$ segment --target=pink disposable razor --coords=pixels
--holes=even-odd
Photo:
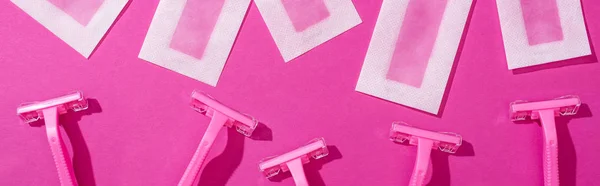
[[[519,101],[511,103],[510,107],[511,113],[511,119],[514,121],[524,120],[528,117],[532,119],[540,119],[544,132],[545,143],[544,144],[544,156],[543,160],[544,170],[544,182],[546,186],[559,186],[558,161],[558,155],[557,136],[555,124],[555,116],[564,116],[576,114],[581,104],[580,99],[576,96],[564,96],[554,100],[533,102],[529,102]]]
[[[204,93],[194,91],[192,94],[192,99],[190,106],[195,110],[212,118],[206,130],[194,155],[178,185],[181,186],[189,186],[193,184],[206,157],[220,129],[224,126],[231,127],[235,127],[237,131],[246,136],[249,137],[255,129],[258,123],[258,121],[251,117],[234,110],[220,103]]]
[[[319,159],[327,156],[329,152],[325,143],[324,139],[320,138],[311,141],[310,143],[302,147],[296,149],[292,151],[276,157],[264,160],[259,164],[259,168],[262,173],[268,178],[272,177],[278,174],[282,171],[285,172],[289,170],[291,173],[296,186],[309,186],[305,176],[303,168],[303,164],[310,162],[310,157],[315,159]]]
[[[429,166],[431,149],[438,149],[444,152],[451,153],[455,153],[462,143],[462,138],[459,134],[445,132],[441,133],[421,129],[410,126],[402,122],[393,122],[390,134],[390,139],[395,142],[402,143],[408,140],[409,144],[418,146],[416,161],[409,185],[412,186],[419,186],[424,185],[425,176]]]
[[[87,102],[80,91],[68,95],[36,103],[24,104],[17,108],[17,113],[25,123],[31,123],[39,120],[40,119],[44,119],[45,123],[47,136],[57,169],[61,186],[74,186],[78,185],[70,158],[64,144],[59,131],[58,120],[58,115],[66,113],[70,110],[77,112],[88,108]]]

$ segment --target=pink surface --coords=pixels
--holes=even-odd
[[[134,0],[126,10],[88,61],[10,2],[0,0],[0,147],[0,185],[40,185],[57,186],[59,182],[44,128],[21,124],[15,112],[19,103],[48,98],[79,90],[92,99],[90,110],[82,115],[61,115],[60,121],[69,137],[67,144],[74,161],[74,166],[80,185],[118,186],[145,185],[175,185],[181,177],[210,120],[189,108],[190,94],[195,89],[207,92],[223,103],[257,118],[270,129],[273,138],[249,139],[231,130],[221,130],[200,175],[202,185],[262,185],[267,186],[294,185],[290,177],[278,182],[266,180],[257,167],[261,159],[289,151],[317,137],[324,137],[331,146],[329,157],[305,165],[308,181],[314,185],[367,185],[394,186],[407,184],[414,164],[417,147],[393,144],[388,138],[391,122],[401,120],[424,129],[460,133],[466,142],[454,156],[436,151],[432,153],[432,185],[489,186],[503,185],[520,186],[542,185],[542,128],[536,123],[515,124],[509,120],[509,103],[517,99],[540,100],[571,94],[579,95],[584,105],[577,116],[557,118],[560,174],[563,185],[599,186],[600,164],[600,116],[600,65],[595,58],[587,57],[512,71],[507,70],[495,1],[477,0],[450,82],[440,116],[435,116],[354,91],[382,0],[354,1],[363,23],[289,63],[284,62],[256,7],[253,3],[216,88],[140,60],[137,56],[159,0],[139,1]],[[600,1],[582,0],[591,41],[596,47],[600,39],[600,8]],[[263,128],[260,136],[270,133]]]
[[[87,25],[92,18],[105,0],[84,0],[86,1],[78,0],[47,0],[51,3],[68,14],[72,17],[78,22],[83,25]]]
[[[201,59],[205,50],[223,7],[225,0],[188,0],[186,3],[172,39],[170,45],[171,48],[192,56],[198,59]]]
[[[281,0],[282,3],[296,31],[300,32],[305,30],[311,26],[325,19],[331,15],[328,9],[325,4],[325,0]]]
[[[420,87],[437,37],[439,28],[445,11],[448,0],[430,1],[413,0],[409,1],[402,25],[398,36],[398,40],[391,60],[389,69],[386,76],[388,79],[403,83],[415,87]]]
[[[534,45],[557,41],[563,40],[563,34],[560,20],[558,7],[557,0],[520,0],[526,30],[529,44]]]

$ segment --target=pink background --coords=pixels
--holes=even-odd
[[[507,70],[495,2],[491,0],[477,0],[446,94],[441,114],[436,116],[359,93],[354,89],[381,4],[381,0],[353,0],[363,23],[289,63],[284,63],[256,7],[252,4],[219,82],[215,88],[136,58],[159,0],[133,0],[88,61],[7,0],[0,2],[0,148],[0,185],[60,185],[43,128],[21,124],[15,113],[19,103],[48,98],[77,90],[92,98],[91,107],[87,113],[65,115],[60,118],[71,144],[77,177],[81,185],[175,185],[180,178],[210,119],[193,111],[187,105],[193,88],[207,92],[222,102],[259,119],[266,126],[256,132],[261,139],[249,139],[231,131],[222,130],[200,177],[201,185],[294,185],[291,178],[269,181],[259,173],[257,165],[262,158],[286,152],[316,137],[324,137],[329,145],[335,145],[329,157],[306,165],[307,178],[314,185],[407,185],[417,148],[391,143],[387,137],[392,121],[401,120],[419,127],[462,134],[467,143],[454,155],[446,155],[436,150],[433,154],[433,177],[430,185],[542,185],[542,167],[541,162],[542,130],[536,123],[516,124],[508,120],[508,104],[516,99],[538,100],[569,94],[578,94],[585,104],[577,116],[557,119],[561,180],[564,185],[599,185],[600,118],[591,116],[600,113],[600,64],[594,56],[512,71]],[[582,0],[591,42],[600,43],[600,2],[596,0]]]

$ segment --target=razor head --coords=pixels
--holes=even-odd
[[[225,125],[228,127],[235,127],[238,132],[248,137],[252,135],[253,132],[258,124],[258,121],[252,117],[246,114],[241,113],[224,105],[216,100],[210,96],[204,93],[197,91],[193,91],[192,95],[192,99],[190,104],[191,108],[202,114],[212,117],[215,112],[221,113],[229,117],[229,121]]]
[[[266,158],[259,163],[259,168],[262,173],[268,178],[272,177],[279,174],[279,173],[289,171],[286,163],[296,159],[301,158],[303,164],[310,162],[310,158],[317,159],[321,159],[329,154],[326,144],[323,138],[318,138],[311,141],[306,145],[284,154],[274,157]]]
[[[59,114],[63,114],[70,110],[76,112],[84,110],[88,108],[88,104],[86,100],[81,92],[77,91],[77,92],[44,101],[27,103],[23,104],[17,108],[17,113],[20,118],[26,123],[31,123],[39,120],[44,118],[42,110],[47,108],[56,107]]]
[[[455,153],[462,143],[462,137],[458,134],[446,132],[435,132],[414,127],[411,126],[403,122],[394,122],[390,131],[390,139],[397,143],[402,143],[406,142],[412,145],[418,145],[418,139],[423,138],[428,139],[434,141],[433,145],[433,149],[439,148],[440,151],[450,153]]]
[[[526,120],[527,118],[534,119],[539,119],[539,112],[535,111],[553,109],[556,116],[562,116],[575,115],[579,109],[581,102],[579,96],[568,95],[570,96],[564,96],[551,100],[533,102],[521,101],[516,101],[510,104],[510,108],[511,120],[514,121]]]

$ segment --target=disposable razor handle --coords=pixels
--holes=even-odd
[[[424,179],[427,172],[427,170],[429,166],[431,150],[434,142],[432,140],[424,138],[418,138],[418,150],[415,164],[413,172],[411,179],[409,183],[409,186],[420,186],[424,185]]]
[[[544,156],[543,160],[544,174],[544,182],[545,186],[559,186],[558,159],[558,155],[557,136],[555,122],[555,117],[554,110],[550,109],[538,111],[544,132],[545,143],[544,144]]]
[[[62,186],[78,186],[76,179],[71,161],[66,149],[59,130],[58,123],[58,107],[51,107],[42,110],[44,117],[47,135],[48,140],[53,156],[59,177],[60,182]]]
[[[301,158],[297,158],[285,164],[287,165],[291,173],[294,180],[296,186],[309,186],[304,172],[302,160]]]
[[[217,135],[220,130],[229,119],[227,116],[219,112],[214,112],[214,113],[206,131],[205,132],[198,147],[195,152],[192,159],[188,165],[178,185],[179,186],[191,186],[194,182],[207,155],[214,142]]]

